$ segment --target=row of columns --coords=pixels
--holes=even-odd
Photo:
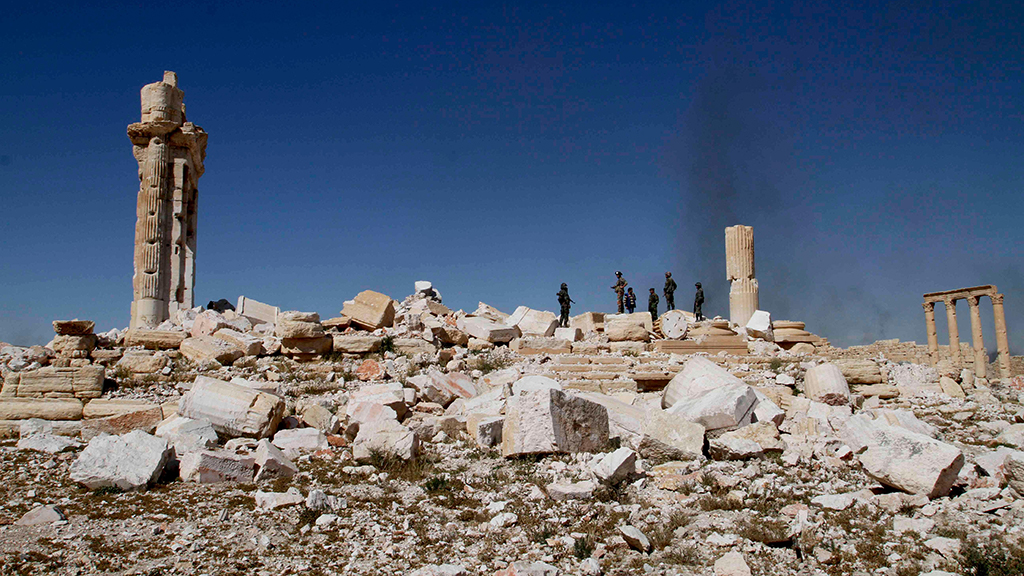
[[[979,306],[980,296],[974,295],[959,297],[950,295],[942,299],[946,310],[949,338],[950,360],[956,368],[962,364],[959,333],[955,305],[957,300],[964,299],[968,302],[971,316],[971,326],[975,373],[977,377],[987,378],[987,353],[984,346]],[[986,295],[992,300],[999,368],[1004,377],[1010,377],[1010,356],[1002,293]],[[939,360],[939,352],[934,308],[936,301],[923,302],[926,320],[926,327],[929,352],[934,362]]]

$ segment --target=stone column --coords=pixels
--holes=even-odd
[[[1007,329],[1003,304],[1003,295],[997,293],[990,296],[993,307],[996,341],[997,345],[998,359],[1001,374],[1005,378],[1010,378],[1010,356]]]
[[[734,323],[744,327],[759,306],[758,291],[758,284],[755,278],[753,228],[749,226],[738,225],[725,228],[727,278],[730,282],[730,320]]]
[[[956,318],[955,299],[948,298],[943,301],[946,308],[949,337],[950,359],[953,366],[958,368],[961,364],[961,355],[957,321]]]
[[[928,350],[933,364],[939,361],[937,333],[934,308],[935,302],[924,302],[922,306],[924,307],[926,322],[926,331],[928,346]]]
[[[987,354],[984,346],[982,329],[979,308],[979,298],[976,296],[968,296],[966,299],[969,306],[971,317],[972,342],[973,346],[975,376],[981,378],[985,378],[987,370]]]
[[[163,80],[143,87],[141,91],[141,122],[129,125],[128,133],[139,168],[140,187],[137,200],[137,219],[135,233],[133,296],[130,327],[135,328],[154,328],[179,309],[192,307],[192,288],[194,284],[195,212],[196,182],[203,172],[207,135],[201,128],[186,120],[182,92],[177,86],[177,74],[165,71]]]

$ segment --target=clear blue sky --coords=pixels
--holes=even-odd
[[[472,310],[480,299],[509,312],[517,305],[556,310],[558,284],[567,281],[578,311],[613,309],[613,272],[619,268],[641,296],[671,269],[680,285],[677,301],[688,306],[694,280],[705,284],[706,313],[728,315],[723,228],[736,222],[754,226],[762,306],[776,318],[805,320],[809,329],[843,345],[893,338],[925,340],[921,293],[994,282],[1005,293],[1011,340],[1018,354],[1024,337],[1024,226],[1024,83],[1023,9],[1019,2],[835,3],[711,3],[399,4],[339,3],[304,8],[275,3],[208,4],[139,2],[119,7],[33,2],[7,9],[0,23],[0,211],[0,340],[26,344],[49,341],[52,318],[94,318],[100,330],[128,325],[138,170],[124,128],[139,119],[139,88],[177,71],[190,119],[210,133],[205,176],[200,180],[197,304],[242,294],[287,308],[337,315],[344,300],[369,287],[401,300],[419,278],[433,281],[450,305]],[[987,344],[994,347],[989,304],[984,303]],[[961,334],[970,335],[966,305],[961,302]]]

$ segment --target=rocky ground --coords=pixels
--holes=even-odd
[[[612,422],[610,438],[599,450],[503,455],[504,445],[484,446],[456,402],[437,403],[421,396],[408,403],[402,421],[419,439],[418,455],[409,459],[380,449],[358,459],[346,407],[361,390],[392,381],[424,393],[416,377],[446,367],[464,370],[481,392],[498,390],[497,398],[531,394],[511,388],[524,376],[552,375],[585,357],[577,354],[518,354],[505,347],[448,356],[380,350],[369,355],[334,354],[302,363],[278,355],[243,359],[226,366],[198,365],[173,354],[166,370],[145,376],[110,365],[104,398],[177,402],[200,374],[226,382],[237,376],[275,389],[287,407],[281,430],[304,425],[301,416],[308,405],[323,407],[339,419],[316,446],[287,448],[297,475],[239,482],[182,481],[173,466],[163,467],[157,482],[129,492],[110,486],[89,489],[72,478],[72,464],[82,457],[85,441],[53,454],[18,446],[18,438],[0,442],[0,574],[256,574],[263,576],[294,574],[779,574],[1024,574],[1024,451],[1024,412],[1019,379],[975,380],[950,371],[875,359],[892,391],[827,404],[808,399],[807,372],[827,362],[821,355],[794,356],[765,342],[751,343],[758,355],[747,357],[709,357],[745,383],[769,392],[784,413],[756,425],[769,429],[750,446],[722,433],[756,428],[751,422],[702,433],[697,455],[667,460]],[[949,488],[929,495],[937,475],[922,468],[924,491],[868,462],[849,423],[859,418],[928,437],[963,457]],[[589,357],[615,358],[625,366],[662,365],[680,373],[693,356],[599,350]],[[663,390],[616,392],[613,397],[651,417],[660,410]],[[956,391],[939,386],[941,376],[956,381]],[[251,445],[234,443],[237,453],[251,454]]]

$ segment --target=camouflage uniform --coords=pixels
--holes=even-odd
[[[567,288],[567,284],[563,283],[560,290],[557,294],[561,315],[559,321],[559,327],[569,327],[569,318],[571,303],[575,303],[569,296]]]
[[[651,287],[649,297],[649,303],[648,308],[653,320],[658,319],[658,311],[659,297]]]
[[[623,298],[626,287],[628,283],[621,277],[621,272],[617,272],[617,283],[611,287],[617,293],[617,309],[619,314],[624,313]]]
[[[667,306],[667,310],[675,310],[674,297],[674,291],[676,290],[677,286],[676,282],[672,279],[670,275],[666,275],[666,278],[664,288],[664,294]]]

